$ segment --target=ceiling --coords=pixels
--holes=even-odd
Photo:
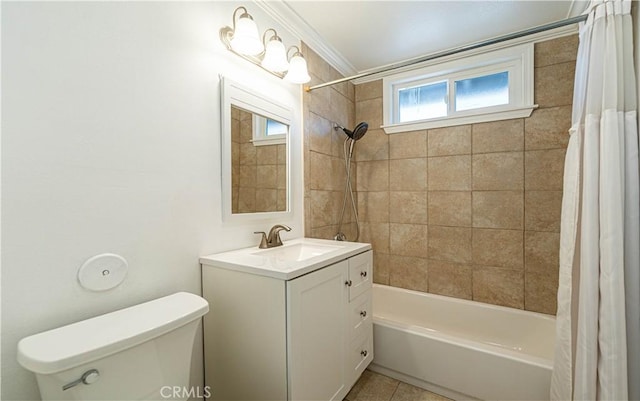
[[[418,1],[321,1],[283,0],[278,12],[286,14],[285,19],[298,19],[298,25],[306,25],[306,35],[300,35],[304,40],[311,36],[310,47],[320,54],[344,74],[356,73],[468,44],[575,16],[582,12],[588,2],[580,0],[532,1],[507,0],[443,1]]]

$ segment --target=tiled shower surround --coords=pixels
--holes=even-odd
[[[253,136],[252,113],[235,107],[231,107],[232,167],[232,213],[247,213],[281,211],[286,210],[286,144],[279,144],[257,146],[253,145]]]
[[[458,126],[387,135],[379,128],[382,123],[382,80],[355,85],[355,122],[368,121],[370,130],[356,145],[356,186],[361,225],[361,241],[372,243],[374,252],[374,281],[394,286],[551,314],[555,314],[558,279],[558,256],[563,167],[570,125],[575,64],[578,42],[577,34],[535,44],[535,103],[540,106],[527,118]],[[334,149],[322,124],[312,122],[315,112],[328,90],[320,89],[305,96],[306,143],[306,186],[311,208],[306,220],[312,236],[330,238],[333,234],[328,215],[340,212],[343,181],[335,172],[338,156],[324,152]],[[314,54],[310,67],[314,80],[327,81],[316,73],[330,68]],[[314,208],[327,219],[323,221],[314,215]],[[337,192],[334,199],[324,192]],[[334,115],[329,113],[325,118],[328,122]]]
[[[355,92],[353,84],[348,82],[305,93],[303,97],[304,131],[305,228],[305,236],[317,238],[333,239],[338,230],[338,226],[343,200],[346,176],[343,153],[343,145],[346,137],[343,132],[333,129],[333,124],[337,123],[346,127],[353,128],[355,119]],[[303,43],[302,50],[307,60],[309,72],[312,78],[310,85],[342,78],[339,73]],[[356,229],[350,207],[346,207],[342,230],[350,241],[355,238]],[[353,187],[355,192],[356,172],[355,156],[352,163]]]

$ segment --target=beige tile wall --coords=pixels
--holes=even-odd
[[[395,286],[551,314],[555,314],[558,267],[558,255],[563,165],[570,124],[574,69],[578,41],[576,35],[543,42],[535,45],[535,101],[540,107],[528,118],[468,125],[389,135],[376,128],[382,125],[382,85],[380,80],[355,86],[355,121],[367,121],[371,127],[356,149],[358,203],[361,219],[361,240],[372,243],[374,251],[374,281]],[[351,88],[342,86],[307,95],[307,152],[311,154],[311,166],[305,173],[309,181],[311,235],[324,236],[320,229],[331,225],[342,188],[335,165],[339,163],[335,136],[330,136],[330,119],[342,117],[349,120],[332,107],[338,97],[344,102],[341,107],[350,108]],[[327,67],[319,66],[312,75],[325,81],[334,77]],[[320,214],[331,215],[321,218],[313,211],[317,208]]]
[[[577,46],[577,35],[536,44],[535,53],[535,101],[540,107],[528,118],[388,135],[378,128],[382,123],[382,81],[355,86],[346,83],[304,93],[305,233],[309,237],[332,238],[335,234],[342,204],[345,176],[342,155],[343,133],[333,130],[333,121],[350,128],[360,121],[369,122],[370,130],[357,145],[353,169],[361,224],[360,240],[372,243],[375,257],[374,281],[434,293],[553,314],[556,306],[559,230],[563,164],[570,123],[574,68]],[[313,84],[340,78],[339,73],[303,44]],[[344,226],[343,231],[352,239],[356,227],[351,223]],[[347,208],[345,222],[353,222],[353,217]]]
[[[253,141],[252,113],[232,106],[231,111],[232,163],[232,213],[248,213],[282,211],[286,210],[286,144],[254,146]]]
[[[338,224],[342,207],[346,176],[343,154],[344,133],[333,129],[334,122],[353,129],[355,116],[354,87],[350,82],[340,84],[304,93],[303,97],[304,129],[305,229],[305,235],[309,237],[332,239],[338,231]],[[303,43],[301,52],[305,55],[312,80],[309,85],[331,81],[342,77],[337,71]],[[342,230],[349,239],[354,239],[356,231],[351,209],[346,209]],[[356,165],[355,160],[352,164],[354,195],[356,182]]]

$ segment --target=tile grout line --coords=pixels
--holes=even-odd
[[[431,293],[431,279],[428,247],[429,243],[429,225],[431,220],[429,214],[429,166],[429,129],[425,129],[425,143],[426,148],[425,159],[425,178],[426,184],[425,188],[426,196],[427,220],[427,224],[425,226],[427,231],[426,235],[425,246],[427,250],[425,259],[427,268],[426,291],[427,293]]]
[[[395,388],[388,401],[392,401],[394,397],[398,390],[401,383],[399,380],[398,383],[397,383]]]
[[[473,222],[474,212],[473,200],[474,194],[474,179],[473,170],[474,150],[473,146],[474,130],[475,124],[471,124],[470,131],[469,135],[470,135],[470,181],[471,205],[470,211],[471,219],[471,260],[470,266],[471,278],[471,300],[475,300],[475,293],[474,279],[475,263],[473,255],[474,243],[474,226]]]
[[[527,213],[526,202],[526,161],[527,139],[526,130],[527,124],[527,119],[523,117],[522,132],[523,141],[522,160],[522,211],[522,283],[522,309],[527,311],[526,280],[527,273],[526,272],[526,217]]]

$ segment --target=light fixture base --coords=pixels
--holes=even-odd
[[[286,73],[282,73],[269,70],[265,68],[261,65],[261,60],[260,56],[264,56],[264,53],[254,56],[246,55],[236,52],[231,46],[230,41],[233,34],[233,28],[226,26],[220,29],[219,33],[221,42],[224,44],[227,50],[248,61],[254,64],[262,69],[279,78],[283,79]]]
[[[297,45],[293,45],[287,51],[275,29],[269,28],[262,34],[262,41],[259,40],[259,36],[255,22],[244,6],[236,7],[233,16],[233,27],[226,26],[221,28],[219,32],[220,40],[228,50],[275,76],[293,83],[302,84],[309,82],[311,78],[308,73],[306,61]],[[267,32],[274,33],[267,42]],[[294,50],[293,56],[289,58],[290,50]],[[239,18],[235,18],[239,12],[243,12]]]

